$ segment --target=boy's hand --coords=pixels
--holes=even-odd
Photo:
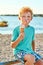
[[[20,33],[19,37],[21,41],[22,40],[24,39],[24,32]]]
[[[21,40],[23,40],[24,36],[24,32],[22,33],[20,33],[18,38],[13,42],[11,43],[11,47],[14,48],[16,47]]]

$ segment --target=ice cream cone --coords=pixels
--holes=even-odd
[[[24,26],[23,24],[20,28],[20,31],[21,33],[24,32]]]

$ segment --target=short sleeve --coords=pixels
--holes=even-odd
[[[32,41],[35,40],[35,29],[33,27],[33,32]]]
[[[13,31],[12,37],[11,40],[12,42],[16,40],[18,36],[18,35],[16,27]]]

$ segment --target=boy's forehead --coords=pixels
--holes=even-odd
[[[25,12],[21,14],[21,16],[24,15],[31,15],[31,13],[29,12]]]

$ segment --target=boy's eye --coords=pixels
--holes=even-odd
[[[26,16],[29,17],[31,16]]]
[[[21,16],[24,17],[26,16]]]

